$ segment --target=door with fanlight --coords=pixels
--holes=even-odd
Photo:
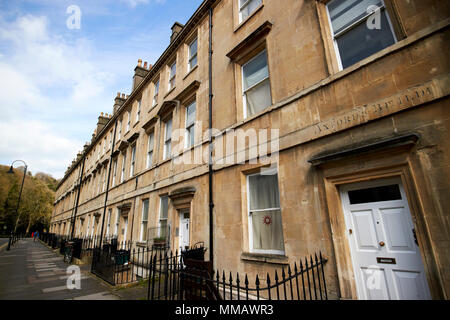
[[[179,241],[180,249],[183,250],[189,248],[190,242],[190,234],[189,236],[190,230],[190,211],[188,210],[182,210],[184,211],[180,211],[180,216]]]
[[[387,299],[404,299],[413,300],[430,299],[430,294],[418,243],[406,195],[400,179],[386,179],[345,185],[340,188],[356,284],[358,299],[382,300]]]

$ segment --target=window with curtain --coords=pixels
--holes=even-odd
[[[166,120],[165,124],[164,143],[164,151],[163,156],[164,154],[164,160],[170,157],[171,153],[171,147],[172,127],[172,118],[171,118],[167,120]]]
[[[151,105],[155,106],[157,104],[158,100],[159,88],[160,80],[158,79],[154,86],[155,86],[155,89],[153,99],[153,104]]]
[[[143,201],[142,211],[141,228],[140,237],[140,241],[147,241],[147,235],[148,217],[149,201],[150,200],[146,199],[144,200]]]
[[[198,42],[197,37],[189,46],[189,60],[188,64],[189,66],[189,70],[192,70],[197,64],[197,44]]]
[[[131,111],[127,111],[127,118],[128,116],[126,131],[127,133],[130,129],[131,119]]]
[[[122,183],[124,181],[125,177],[125,170],[126,160],[127,156],[126,153],[127,152],[123,153],[123,159],[121,171],[120,183]]]
[[[134,175],[135,171],[135,166],[136,150],[136,145],[133,145],[131,155],[130,172],[130,177],[132,177]]]
[[[104,170],[100,169],[99,168],[99,173],[97,181],[97,195],[100,194],[101,190],[102,176],[103,176],[102,174]]]
[[[122,120],[119,120],[118,125],[118,135],[117,139],[119,140],[121,139],[122,125]]]
[[[147,168],[148,168],[152,165],[153,159],[154,140],[154,132],[151,132],[148,137],[148,143],[147,160]]]
[[[158,233],[159,237],[165,237],[166,235],[167,226],[168,214],[168,196],[161,196],[160,199],[160,206],[159,225],[159,231]]]
[[[395,43],[396,39],[383,1],[379,0],[332,0],[327,4],[331,25],[333,39],[338,50],[338,55],[342,68],[346,68],[371,55]],[[369,28],[367,24],[369,17],[375,14],[380,14],[380,28]],[[375,6],[381,9],[376,11],[368,10],[371,6]]]
[[[195,101],[189,105],[186,109],[186,124],[185,143],[185,147],[190,147],[194,145],[195,135],[195,129],[196,109],[196,103]]]
[[[95,218],[93,214],[91,218],[92,220],[91,233],[91,237],[95,236],[94,235],[95,223]]]
[[[137,123],[138,122],[140,118],[141,106],[141,98],[140,100],[139,98],[138,103],[137,109],[135,122]]]
[[[281,211],[279,198],[278,179],[277,173],[269,174],[264,174],[256,174],[247,176],[248,190],[249,226],[249,234],[250,250],[254,252],[264,252],[278,254],[284,253],[284,243],[282,226]]]
[[[239,2],[239,11],[240,23],[244,20],[262,4],[262,0],[238,0]]]
[[[113,171],[112,184],[113,188],[115,186],[117,171],[117,159],[115,159],[113,165]]]
[[[106,228],[106,237],[108,237],[110,232],[110,226],[111,218],[112,210],[110,209],[108,209],[107,227]]]
[[[107,173],[106,175],[107,171],[107,167],[105,167],[103,171],[103,183],[102,192],[105,192],[106,188],[106,183]]]
[[[265,109],[272,104],[272,101],[270,89],[270,85],[269,72],[267,58],[267,51],[264,50],[242,66],[243,81],[244,111],[246,118],[256,113]]]
[[[121,209],[117,208],[116,213],[115,227],[114,236],[117,237],[118,235],[119,226],[120,210]]]
[[[176,61],[171,65],[170,69],[169,82],[169,86],[168,90],[170,90],[174,88],[175,87],[176,73]]]

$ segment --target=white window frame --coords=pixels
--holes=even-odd
[[[370,13],[366,13],[366,15],[353,23],[349,26],[342,30],[336,35],[334,33],[330,13],[328,7],[331,3],[336,0],[331,0],[326,3],[326,10],[327,14],[328,22],[336,56],[338,64],[339,70],[340,71],[344,70],[338,44],[337,42],[337,38],[342,35],[350,31],[365,21],[367,21],[369,17],[376,13],[377,11]],[[398,41],[397,37],[392,24],[390,16],[385,4],[384,0],[380,0],[383,6],[380,8],[380,12],[384,10],[386,15],[387,20],[391,31],[394,38],[394,42],[397,43]]]
[[[127,112],[128,119],[127,122],[126,132],[129,132],[131,125],[131,112],[129,109]]]
[[[113,236],[116,237],[118,236],[119,227],[120,217],[121,212],[119,208],[117,208],[116,213],[115,230]]]
[[[169,80],[168,89],[169,91],[173,89],[176,85],[175,80],[176,82],[176,75],[177,71],[176,60],[170,65],[169,70]],[[174,70],[174,72],[172,75],[172,71]]]
[[[131,149],[130,169],[130,177],[133,177],[135,173],[136,155],[136,144],[134,144]]]
[[[171,117],[167,119],[164,123],[164,145],[163,156],[163,160],[169,159],[172,153],[172,142],[173,122],[173,118],[171,115]],[[169,121],[171,124],[171,128],[170,137],[169,139],[167,134],[168,132],[168,125]]]
[[[108,209],[108,217],[107,222],[106,233],[106,237],[108,237],[110,232],[110,225],[111,219],[112,209]]]
[[[138,102],[137,110],[136,115],[135,123],[138,123],[140,119],[141,105],[141,99],[139,99]]]
[[[194,144],[195,146],[195,125],[197,113],[197,107],[195,99],[194,101],[187,106],[185,112],[185,140],[184,147],[187,148],[192,147]],[[190,124],[188,124],[188,109],[193,106],[195,107],[195,116],[193,122]],[[194,129],[193,133],[194,137],[194,141],[192,145],[191,145],[190,141],[191,141],[190,131],[189,130],[192,126]]]
[[[114,187],[116,182],[117,169],[117,165],[118,159],[116,159],[118,158],[114,159],[113,166],[113,174],[112,183],[112,187]]]
[[[91,218],[90,220],[90,215],[88,215],[87,218],[87,223],[86,236],[89,237],[90,229],[90,224]]]
[[[142,204],[142,210],[141,221],[140,236],[140,240],[141,242],[149,240],[148,239],[148,223],[149,205],[149,199],[147,198],[148,199],[143,199]],[[144,203],[146,202],[147,204],[147,217],[145,221],[144,219],[144,211],[145,207]],[[144,228],[144,223],[147,230],[146,239],[143,239]]]
[[[248,117],[246,93],[259,86],[265,82],[266,81],[270,82],[269,83],[269,90],[271,101],[271,103],[266,109],[271,105],[272,105],[272,96],[270,80],[270,69],[267,76],[267,77],[261,80],[250,87],[246,89],[244,89],[244,67],[251,62],[256,59],[262,54],[266,54],[267,66],[268,70],[269,69],[269,65],[267,49],[265,49],[250,59],[245,63],[241,66],[241,79],[243,96],[244,120]]]
[[[253,230],[252,213],[250,209],[250,195],[249,178],[252,176],[261,175],[261,171],[257,173],[246,175],[246,181],[247,203],[248,223],[249,249],[250,253],[261,253],[279,255],[284,255],[286,250],[276,250],[254,249],[253,246]],[[270,208],[254,210],[259,212],[279,210],[281,216],[281,203],[279,208]],[[264,172],[266,174],[278,174],[277,169],[271,169]],[[279,188],[279,184],[277,187]],[[284,233],[283,238],[284,240]],[[283,227],[282,230],[283,233]],[[278,183],[278,178],[277,181]]]
[[[121,138],[122,128],[122,120],[119,120],[118,125],[118,140],[122,139]]]
[[[103,174],[103,183],[102,192],[105,192],[106,188],[106,179],[107,167],[105,167],[103,171],[104,171]]]
[[[190,71],[195,68],[198,64],[198,37],[197,37],[189,44],[188,49],[189,47],[188,58],[188,71]],[[196,51],[195,55],[192,55],[191,48],[195,41],[196,44]],[[192,65],[192,60],[193,62],[194,58],[197,58],[196,63],[195,65]]]
[[[150,168],[153,162],[154,141],[154,131],[153,131],[148,134],[147,154],[147,168]]]
[[[123,159],[122,166],[121,170],[120,183],[123,183],[125,179],[125,172],[126,164],[127,152],[126,150],[123,154]]]
[[[253,1],[258,1],[256,0],[248,0],[241,5],[241,4],[240,0],[236,0],[238,1],[239,15],[239,23],[240,23],[245,20],[252,15],[252,13],[256,11],[256,10],[259,6],[253,11],[249,13],[247,17],[243,18],[242,11],[245,7],[246,7]],[[260,5],[264,2],[262,0]]]
[[[91,217],[92,222],[91,220],[92,223],[91,228],[91,237],[95,236],[94,235],[95,223],[95,217],[93,214]]]
[[[165,196],[160,196],[159,216],[158,221],[158,227],[159,225],[158,232],[158,237],[162,236],[161,235],[161,221],[165,221],[166,223],[166,228],[168,225],[169,207],[169,199],[167,195],[163,195]],[[166,198],[167,200],[168,205],[167,206],[167,216],[166,218],[162,218],[162,204],[163,198]],[[167,237],[167,234],[166,235]]]
[[[160,79],[159,79],[155,82],[154,87],[154,91],[155,89],[154,93],[152,106],[156,106],[158,102],[159,90],[160,83]]]

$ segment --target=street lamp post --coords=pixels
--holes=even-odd
[[[14,163],[19,161],[23,163],[25,165],[23,177],[18,200],[16,208],[16,213],[17,217],[15,225],[14,230],[11,234],[8,245],[7,250],[10,250],[10,247],[13,234],[15,234],[18,224],[20,216],[18,212],[19,207],[25,179],[27,170],[27,164],[22,160],[15,160],[11,165],[9,170],[8,172],[9,174],[13,174],[14,173],[13,168]]]

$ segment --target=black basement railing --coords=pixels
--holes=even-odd
[[[321,253],[309,257],[291,267],[283,268],[280,272],[276,271],[272,278],[268,273],[264,279],[257,275],[253,285],[246,274],[243,278],[238,272],[234,278],[231,271],[227,277],[225,271],[212,271],[212,263],[188,257],[193,254],[188,250],[179,255],[170,253],[155,255],[151,257],[148,293],[148,300],[327,300],[327,292],[324,271],[324,264],[328,261],[323,258]]]

